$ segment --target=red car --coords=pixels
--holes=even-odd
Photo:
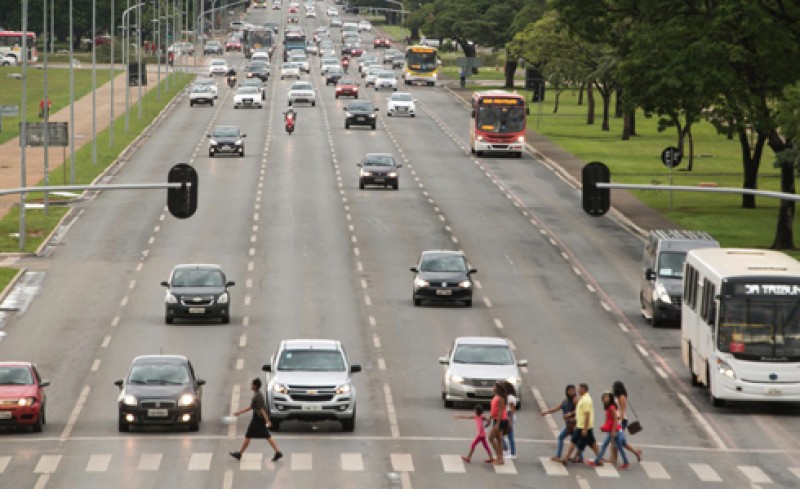
[[[298,7],[293,5],[289,7],[288,12],[288,13],[292,14],[293,13],[298,13]]]
[[[389,48],[393,45],[392,44],[391,40],[387,38],[376,37],[374,40],[373,44],[374,48]]]
[[[242,44],[240,39],[234,37],[230,38],[226,41],[225,48],[225,52],[232,51],[242,51]]]
[[[363,55],[364,53],[364,49],[359,47],[353,47],[351,48],[350,49],[350,55],[353,57],[359,57]]]
[[[34,364],[23,362],[0,362],[0,426],[31,426],[34,432],[41,432],[46,421],[45,410],[46,401],[43,387],[49,386],[49,381],[42,380]]]
[[[353,79],[349,77],[343,77],[337,82],[335,94],[335,98],[339,98],[341,96],[350,96],[358,99],[359,84]]]

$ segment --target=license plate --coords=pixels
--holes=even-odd
[[[408,111],[408,107],[399,107],[398,111],[404,111],[402,112]]]
[[[204,314],[205,312],[205,308],[189,308],[189,313],[192,314]]]
[[[148,409],[147,413],[149,417],[167,417],[168,415],[168,410],[166,409]]]
[[[772,388],[765,388],[765,392],[764,390],[765,395],[781,395],[782,393],[782,389],[780,388],[770,387]]]
[[[447,296],[452,295],[452,290],[438,290],[436,291],[437,295]]]
[[[358,117],[357,119],[358,121],[362,121],[362,122],[366,120],[366,118],[364,117]]]
[[[377,183],[382,183],[386,180],[383,178],[376,178],[373,180]]]
[[[302,411],[320,411],[322,410],[322,406],[315,404],[303,404],[302,407]]]
[[[0,419],[11,419],[13,415],[11,411],[0,411]]]

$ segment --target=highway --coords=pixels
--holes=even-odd
[[[78,205],[80,213],[48,256],[23,259],[29,275],[42,281],[26,290],[31,304],[4,321],[0,360],[34,361],[47,380],[47,423],[43,433],[0,432],[0,487],[27,489],[80,489],[106,487],[289,488],[335,487],[396,488],[516,487],[591,488],[630,487],[797,487],[800,481],[800,420],[796,406],[753,404],[712,408],[705,389],[692,388],[680,357],[678,328],[653,329],[640,317],[638,299],[642,240],[610,217],[592,218],[581,212],[579,192],[552,167],[525,154],[522,159],[471,156],[468,149],[469,111],[456,95],[442,87],[406,87],[417,99],[417,118],[386,117],[386,91],[363,91],[380,109],[377,130],[344,127],[344,99],[336,100],[319,73],[317,58],[312,56],[310,79],[319,93],[316,107],[300,106],[295,134],[284,133],[282,114],[291,82],[275,76],[281,49],[276,50],[265,109],[233,110],[232,92],[220,77],[218,103],[190,108],[184,94],[109,183],[160,182],[174,163],[192,163],[201,177],[198,212],[186,221],[173,218],[166,210],[163,191],[110,191]],[[268,444],[256,439],[241,463],[227,456],[240,445],[248,420],[229,426],[221,418],[249,403],[249,386],[283,338],[330,338],[342,341],[351,360],[364,368],[353,376],[359,393],[356,432],[344,433],[338,423],[284,423],[274,435],[286,458],[273,464]],[[475,433],[472,422],[452,419],[454,414],[469,414],[469,405],[446,410],[439,395],[443,369],[438,362],[458,335],[509,337],[519,358],[528,360],[516,429],[518,457],[502,466],[484,465],[480,447],[471,465],[461,462]],[[566,383],[589,383],[598,427],[602,420],[601,394],[615,379],[624,381],[645,431],[628,439],[645,454],[627,470],[550,462],[561,420],[538,412],[561,401]],[[117,386],[135,356],[163,353],[188,355],[205,384],[200,432],[145,428],[126,433],[117,432]],[[236,285],[232,290],[231,323],[164,323],[164,290],[159,284],[177,263],[219,263]],[[427,248],[463,250],[478,273],[473,307],[412,305],[410,268]],[[402,163],[399,190],[358,189],[358,161],[366,152],[390,152]],[[206,133],[217,124],[237,124],[247,133],[245,157],[208,157]],[[249,11],[245,20],[255,23],[286,17],[286,1],[281,11]],[[317,2],[318,19],[302,19],[307,34],[327,20],[325,3]],[[245,63],[241,53],[224,56],[238,69]],[[372,34],[363,35],[371,50]]]

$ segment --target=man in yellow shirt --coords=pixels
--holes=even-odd
[[[561,461],[565,466],[576,449],[578,454],[582,454],[583,450],[589,445],[597,456],[599,449],[593,433],[594,417],[593,402],[589,394],[589,388],[587,383],[580,383],[578,389],[579,399],[576,408],[576,426],[573,432],[570,444],[565,456]]]

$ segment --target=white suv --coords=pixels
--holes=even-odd
[[[282,341],[271,359],[271,363],[263,365],[262,370],[269,373],[267,380],[267,402],[271,427],[274,431],[278,431],[281,423],[287,420],[313,421],[326,420],[341,421],[344,431],[351,432],[355,430],[356,412],[356,392],[350,374],[362,371],[360,365],[350,364],[341,343],[336,340],[312,339],[294,339]]]

